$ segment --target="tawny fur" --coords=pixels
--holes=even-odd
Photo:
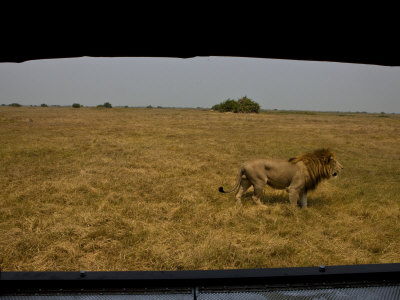
[[[336,177],[343,168],[341,164],[337,161],[334,153],[329,149],[321,149],[286,160],[276,159],[255,159],[245,162],[239,169],[235,186],[230,191],[224,191],[223,187],[218,188],[221,193],[231,193],[239,187],[236,197],[238,203],[241,203],[241,196],[250,186],[254,186],[254,194],[252,198],[257,204],[261,204],[260,200],[265,184],[277,189],[285,189],[289,194],[289,199],[292,204],[297,204],[302,207],[307,207],[307,192],[316,188],[322,179],[327,179],[331,177]]]

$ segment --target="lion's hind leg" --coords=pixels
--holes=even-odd
[[[237,193],[236,194],[236,198],[237,204],[241,204],[241,197],[243,194],[243,193],[247,191],[252,184],[251,183],[247,178],[243,177],[242,177],[241,181],[240,186]]]
[[[263,205],[261,201],[262,193],[263,195],[263,190],[264,186],[262,185],[254,185],[254,195],[252,197],[253,201],[258,205]]]

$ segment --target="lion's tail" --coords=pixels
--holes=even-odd
[[[232,189],[228,191],[224,191],[223,186],[219,187],[219,192],[224,193],[230,193],[236,190],[238,187],[241,181],[242,177],[244,171],[243,166],[239,169],[238,173],[237,178],[235,185]]]

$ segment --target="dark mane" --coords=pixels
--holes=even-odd
[[[299,162],[303,162],[307,168],[309,176],[306,176],[306,181],[305,186],[306,190],[311,190],[315,189],[318,184],[322,179],[330,177],[330,163],[333,158],[335,158],[335,154],[329,149],[319,149],[312,152],[306,154],[291,158],[288,161],[294,164]]]

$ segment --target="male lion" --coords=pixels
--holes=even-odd
[[[334,153],[329,149],[319,149],[319,150],[292,158],[288,160],[272,159],[255,159],[245,162],[240,168],[237,177],[237,181],[234,187],[228,191],[224,191],[223,187],[218,188],[221,193],[230,193],[237,189],[240,184],[240,187],[236,195],[237,202],[240,204],[242,195],[252,184],[254,187],[254,194],[252,198],[257,204],[261,204],[260,199],[263,189],[266,184],[276,189],[285,189],[289,194],[289,200],[294,206],[296,203],[301,207],[307,207],[307,192],[314,189],[322,179],[327,179],[331,177],[336,177],[343,167],[336,159]]]

